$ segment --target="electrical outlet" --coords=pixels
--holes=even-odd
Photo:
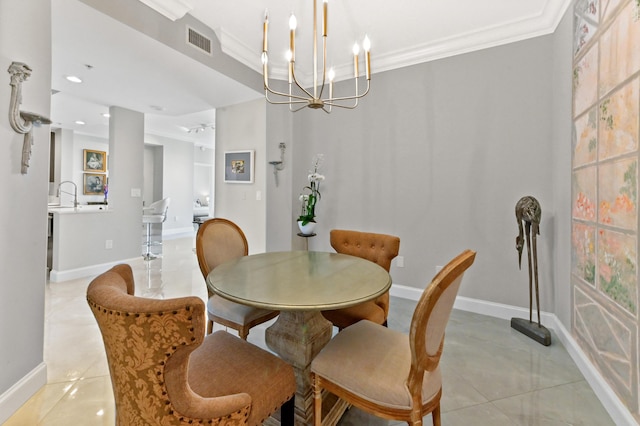
[[[113,240],[106,240],[105,243],[105,249],[112,249],[113,247]]]
[[[402,256],[397,256],[396,259],[396,266],[400,268],[403,268],[404,266],[404,257]]]

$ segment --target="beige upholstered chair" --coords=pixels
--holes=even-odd
[[[87,289],[87,299],[101,330],[106,351],[115,399],[117,426],[150,425],[184,425],[188,424],[261,425],[264,420],[281,406],[281,417],[289,424],[293,425],[295,377],[291,366],[268,352],[223,331],[205,336],[205,305],[198,296],[163,300],[149,299],[134,296],[134,282],[130,265],[118,265],[93,280]]]
[[[210,272],[220,264],[225,262],[248,254],[248,244],[245,236],[241,229],[234,223],[226,219],[216,218],[205,221],[199,228],[196,237],[196,252],[200,269],[205,280]],[[237,330],[242,339],[246,340],[249,333],[250,328],[275,318],[280,312],[251,307],[236,303],[215,295],[207,288],[209,299],[207,305],[207,314],[209,321],[207,327],[207,333],[211,333],[213,322]]]
[[[339,253],[351,255],[369,260],[379,265],[389,272],[392,260],[399,254],[400,239],[396,236],[347,230],[339,230],[335,229],[330,232],[330,244]],[[378,324],[386,325],[389,308],[389,293],[387,292],[373,300],[350,307],[336,310],[322,311],[323,316],[340,329],[347,327],[363,319],[367,319]]]
[[[411,425],[422,425],[422,417],[432,412],[434,426],[440,426],[440,400],[442,392],[442,381],[439,363],[443,348],[445,329],[464,273],[474,262],[475,252],[466,250],[455,258],[438,273],[423,293],[415,309],[408,336],[368,321],[362,321],[343,330],[327,344],[312,362],[311,368],[315,402],[315,425],[321,425],[321,390],[325,389],[361,409],[382,418],[404,421]]]

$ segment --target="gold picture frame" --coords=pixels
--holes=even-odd
[[[106,183],[107,175],[105,174],[84,173],[83,181],[84,185],[84,189],[83,193],[86,195],[104,195],[104,188]]]
[[[104,151],[100,151],[87,149],[83,149],[83,170],[91,172],[107,172],[107,153]]]

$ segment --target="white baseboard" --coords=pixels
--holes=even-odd
[[[3,424],[10,417],[26,402],[39,390],[47,383],[47,371],[46,364],[42,363],[35,368],[6,391],[0,397],[0,424]]]
[[[541,322],[554,331],[559,340],[565,348],[580,371],[616,425],[625,426],[638,426],[638,422],[634,418],[626,406],[614,392],[575,340],[569,331],[564,326],[554,313],[541,312]],[[476,299],[458,296],[453,307],[457,309],[507,320],[515,317],[528,318],[529,310],[524,308]],[[392,296],[418,301],[422,293],[422,289],[393,284],[390,291]]]
[[[131,262],[135,260],[139,260],[143,256],[122,260],[84,267],[65,270],[50,270],[49,282],[60,282],[100,274],[106,271],[112,267],[118,264]]]

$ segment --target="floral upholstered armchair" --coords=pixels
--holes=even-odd
[[[296,387],[293,369],[290,365],[271,354],[228,333],[221,331],[205,336],[205,309],[203,301],[197,297],[156,300],[134,296],[134,281],[130,265],[118,265],[94,279],[87,289],[87,300],[100,328],[106,351],[116,404],[116,424],[121,426],[202,424],[229,425],[259,425],[280,406],[283,424],[293,424],[293,397]]]

